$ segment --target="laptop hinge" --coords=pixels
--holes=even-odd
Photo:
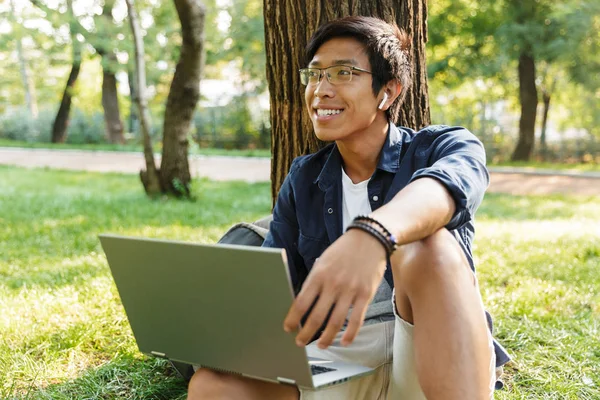
[[[296,381],[291,379],[281,377],[277,377],[277,380],[281,383],[293,385],[296,385]]]
[[[155,356],[161,358],[167,358],[165,353],[155,351],[151,351],[150,353]]]

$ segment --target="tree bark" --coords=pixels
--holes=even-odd
[[[527,51],[523,51],[520,56],[518,64],[519,86],[519,93],[521,108],[521,113],[519,127],[519,137],[517,145],[511,157],[512,161],[528,161],[534,148],[535,128],[538,99],[536,84],[535,63],[533,56]]]
[[[102,105],[104,110],[105,130],[107,138],[110,143],[121,144],[125,143],[123,129],[123,124],[121,120],[120,111],[118,100],[117,81],[116,76],[109,66],[103,65],[102,100]],[[104,60],[109,60],[108,63],[116,62],[116,58],[113,53],[108,53],[102,56]]]
[[[70,34],[72,46],[72,50],[73,64],[63,94],[60,106],[53,123],[51,143],[64,143],[67,137],[67,132],[69,121],[73,91],[80,71],[81,61],[81,45],[78,41],[75,34],[76,30],[74,20],[75,17],[72,8],[72,0],[67,0],[67,4],[70,21]]]
[[[80,62],[73,61],[73,64],[65,87],[60,105],[57,113],[55,117],[52,129],[51,140],[52,143],[65,143],[67,136],[67,130],[69,123],[70,113],[72,101],[72,94],[80,69]]]
[[[167,192],[178,196],[189,197],[191,179],[188,160],[188,134],[191,123],[200,94],[199,89],[200,79],[203,63],[204,28],[205,20],[205,6],[198,0],[174,0],[182,30],[182,45],[179,59],[171,85],[166,105],[163,132],[163,149],[161,165],[161,185]]]
[[[550,106],[551,98],[551,93],[545,90],[542,90],[543,105],[544,105],[542,117],[542,125],[540,139],[540,152],[542,160],[545,161],[547,158],[547,140],[546,136],[547,128],[548,115]]]
[[[143,139],[143,147],[146,166],[146,170],[140,171],[140,177],[147,194],[152,197],[159,195],[162,191],[160,184],[159,172],[156,168],[153,152],[149,129],[148,113],[146,95],[146,77],[145,73],[144,46],[143,40],[139,28],[137,14],[133,4],[133,0],[126,0],[130,25],[134,41],[135,61],[135,73],[134,73],[136,84],[134,85],[137,89],[135,97],[141,124],[141,128]]]
[[[388,21],[393,21],[413,37],[412,59],[414,67],[413,76],[413,86],[409,89],[400,114],[398,124],[418,129],[429,124],[430,120],[427,78],[425,59],[425,44],[427,40],[427,28],[426,23],[427,5],[425,0],[381,0],[376,2],[365,0],[330,0],[325,2],[316,0],[308,0],[301,2],[270,0],[264,0],[265,43],[267,59],[267,77],[270,95],[272,134],[271,147],[272,153],[271,176],[273,202],[295,156],[317,151],[324,143],[319,142],[313,133],[312,124],[304,106],[303,91],[298,74],[305,47],[312,34],[322,23],[338,18],[351,15],[375,16]]]
[[[98,46],[97,51],[102,57],[103,78],[102,87],[102,103],[104,111],[105,129],[107,138],[110,143],[121,144],[125,143],[124,134],[124,128],[120,113],[120,108],[118,100],[118,95],[116,74],[116,67],[118,63],[116,56],[110,45],[103,44]],[[102,32],[106,40],[110,37],[110,31],[107,27],[112,26],[113,22],[112,11],[115,1],[113,0],[105,0],[101,17],[102,23],[99,25],[103,27]]]
[[[137,135],[139,126],[139,120],[137,112],[137,99],[138,95],[135,73],[133,69],[129,68],[128,73],[128,81],[129,85],[131,102],[129,120],[129,130],[132,134]]]

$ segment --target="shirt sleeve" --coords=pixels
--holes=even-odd
[[[293,179],[293,172],[298,167],[295,159],[279,191],[278,196],[273,212],[273,220],[271,221],[269,230],[262,247],[282,248],[286,251],[290,276],[294,290],[297,293],[307,275],[306,269],[303,260],[298,251],[298,243],[299,227],[296,214],[294,190],[292,185]]]
[[[435,178],[445,186],[455,201],[456,209],[451,221],[446,225],[447,230],[451,230],[459,228],[472,219],[484,196],[485,191],[489,184],[489,175],[486,165],[486,157],[483,145],[474,135],[464,128],[456,128],[440,127],[432,133],[437,135],[425,153],[429,154],[429,166],[418,170],[414,173],[410,181],[425,177]]]

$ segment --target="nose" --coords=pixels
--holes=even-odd
[[[326,71],[322,71],[320,77],[319,81],[316,85],[314,91],[314,95],[318,97],[326,97],[324,96],[332,97],[334,94],[334,87],[328,80]]]

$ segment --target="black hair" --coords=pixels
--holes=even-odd
[[[394,23],[388,23],[378,18],[361,16],[351,16],[328,22],[320,26],[312,36],[307,45],[305,55],[305,65],[312,60],[319,48],[326,42],[335,38],[346,37],[356,39],[365,46],[369,60],[372,74],[372,87],[375,97],[383,86],[391,80],[396,80],[400,82],[402,87],[400,95],[388,109],[386,113],[389,119],[395,122],[399,118],[400,108],[407,91],[412,83],[412,67],[410,51],[411,41],[408,35]]]

